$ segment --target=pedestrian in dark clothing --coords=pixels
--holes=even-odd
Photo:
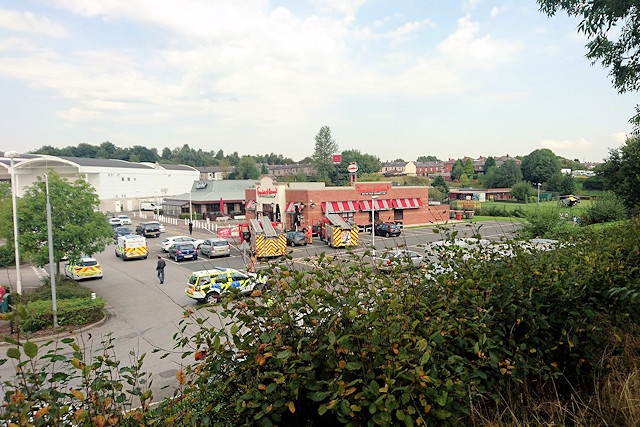
[[[188,225],[189,230],[189,234],[191,235],[193,230],[193,223],[190,221]]]
[[[165,276],[164,271],[166,264],[165,260],[160,257],[162,256],[158,256],[157,266],[156,268],[157,272],[157,276],[160,281],[160,284],[163,284]]]

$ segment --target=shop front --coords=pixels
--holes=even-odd
[[[344,187],[327,187],[322,183],[291,183],[279,185],[272,180],[261,181],[260,185],[254,189],[246,189],[247,202],[246,207],[248,217],[255,218],[260,215],[269,216],[273,220],[279,217],[285,229],[302,229],[321,222],[326,214],[336,214],[363,227],[371,225],[373,213],[375,222],[393,222],[405,226],[443,222],[449,219],[448,205],[430,206],[428,202],[428,186],[394,186],[388,182],[360,182]],[[278,217],[276,211],[278,208],[283,214]]]

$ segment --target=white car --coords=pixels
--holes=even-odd
[[[132,223],[130,218],[126,215],[118,215],[118,217],[117,217],[122,225],[131,225]]]
[[[201,239],[196,239],[192,237],[188,236],[173,236],[164,239],[161,244],[161,248],[164,252],[168,252],[169,248],[175,243],[192,243],[196,248],[200,248],[200,245],[205,241]]]

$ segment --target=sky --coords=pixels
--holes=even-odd
[[[608,157],[609,150],[623,146],[638,95],[617,93],[605,68],[584,58],[586,39],[577,32],[578,20],[563,14],[550,18],[538,11],[536,0],[280,0],[3,0],[0,4],[0,149],[27,152],[47,145],[59,148],[109,141],[119,147],[178,148],[187,143],[192,149],[246,155],[276,153],[297,161],[313,154],[316,136],[322,126],[329,126],[340,151],[357,150],[386,161],[432,155],[441,159],[488,156],[522,156],[546,147],[559,156],[597,163]]]

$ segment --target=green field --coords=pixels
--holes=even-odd
[[[497,209],[505,211],[504,217],[514,220],[524,220],[527,213],[539,210],[556,210],[558,214],[570,219],[575,216],[580,217],[590,204],[591,200],[582,200],[576,205],[572,207],[561,206],[557,201],[542,202],[538,205],[534,203],[495,202],[495,201],[481,203],[481,208],[494,210]],[[470,221],[482,221],[496,219],[495,215],[490,216],[486,215],[477,215]],[[524,213],[524,215],[513,215],[514,210]]]

